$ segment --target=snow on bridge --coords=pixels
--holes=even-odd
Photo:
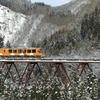
[[[100,63],[100,59],[28,59],[30,60],[26,59],[2,59],[4,60],[0,60],[0,62],[19,62],[23,63],[27,62],[31,62],[36,63],[34,62],[43,63],[54,63],[52,62],[59,63]]]

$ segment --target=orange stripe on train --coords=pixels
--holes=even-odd
[[[43,51],[41,52],[42,49],[40,48],[33,48],[29,49],[27,48],[23,48],[19,49],[21,48],[14,49],[10,48],[11,49],[0,49],[0,55],[5,56],[23,56],[21,55],[26,56],[30,56],[28,55],[33,56],[44,56],[45,54]]]

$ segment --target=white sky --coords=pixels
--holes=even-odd
[[[44,2],[46,4],[53,6],[59,6],[63,4],[65,4],[71,1],[72,0],[30,0],[34,3],[35,2]]]

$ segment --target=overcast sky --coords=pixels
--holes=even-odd
[[[66,3],[70,2],[72,0],[30,0],[34,3],[35,2],[44,2],[46,4],[53,6],[59,6]]]

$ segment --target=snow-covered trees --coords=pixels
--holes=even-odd
[[[100,37],[100,10],[97,9],[97,8],[94,10],[96,11],[91,14],[90,15],[86,14],[83,19],[81,27],[81,37],[84,39],[94,40],[96,38],[97,41]]]
[[[3,99],[10,99],[15,100],[19,99],[23,100],[27,99],[32,100],[39,100],[37,99],[42,100],[99,100],[98,93],[98,89],[97,85],[98,81],[96,76],[94,74],[92,70],[93,69],[89,70],[90,69],[86,68],[86,74],[84,74],[84,71],[80,77],[79,74],[80,73],[75,73],[74,76],[74,78],[70,87],[68,91],[66,91],[65,87],[64,89],[64,85],[61,80],[61,79],[57,73],[56,74],[56,75],[51,85],[47,83],[49,82],[47,81],[43,82],[42,86],[44,87],[40,88],[41,86],[36,85],[33,80],[31,81],[30,79],[29,83],[21,85],[23,86],[21,87],[25,87],[23,88],[19,87],[15,84],[12,84],[10,81],[10,84],[6,83],[5,85],[3,81],[4,79],[3,74],[0,68],[0,97]],[[81,71],[80,68],[79,71]]]

